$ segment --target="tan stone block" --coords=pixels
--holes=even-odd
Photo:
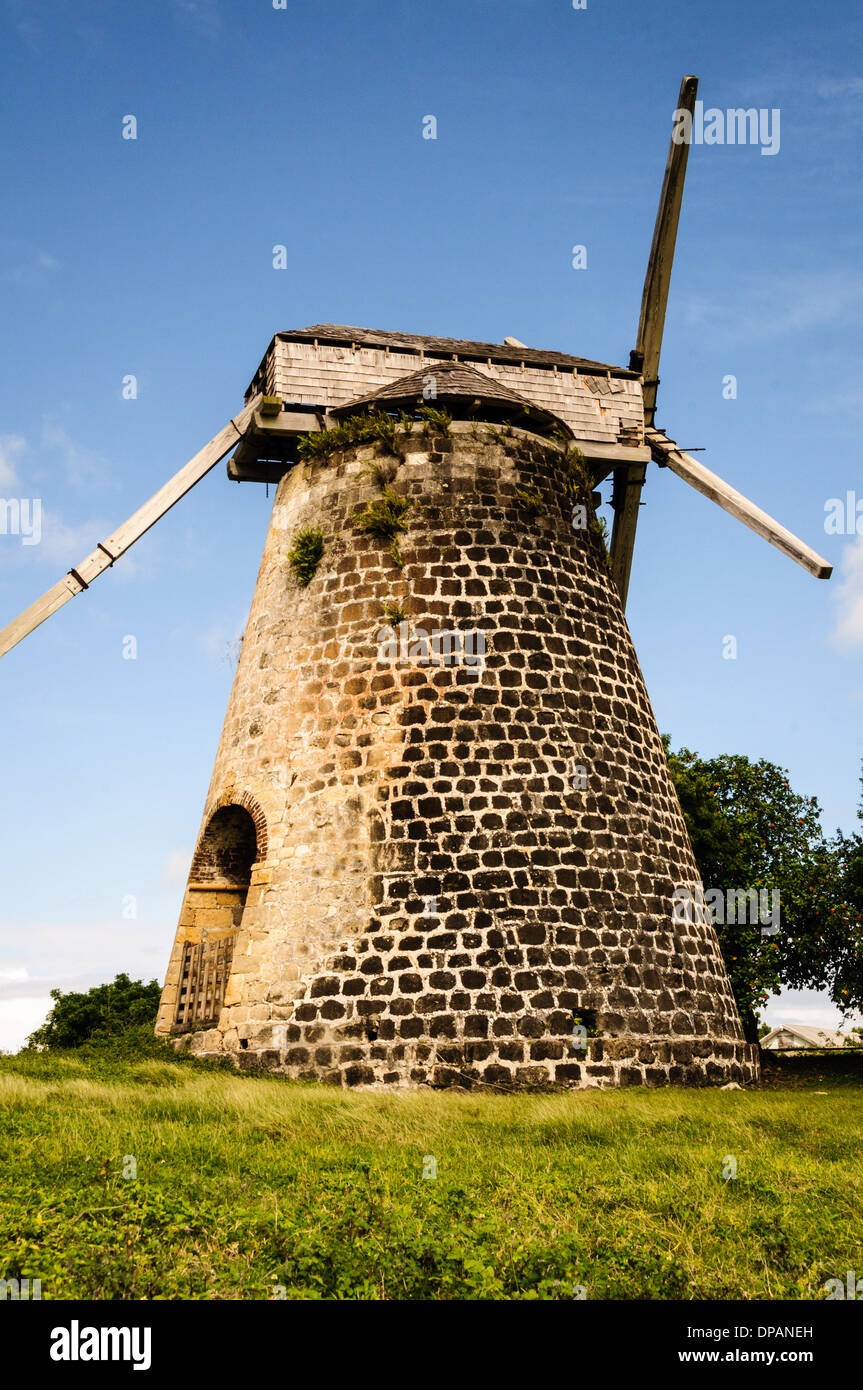
[[[197,928],[226,928],[230,929],[233,925],[233,914],[229,908],[209,908],[197,910],[196,919]]]

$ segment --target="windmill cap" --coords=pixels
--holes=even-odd
[[[496,418],[503,417],[537,433],[546,433],[557,430],[571,436],[571,430],[559,417],[523,397],[494,379],[463,363],[432,363],[387,385],[373,393],[347,402],[330,412],[337,417],[360,413],[365,409],[423,405],[432,406],[442,401],[468,417],[475,417],[482,406]]]

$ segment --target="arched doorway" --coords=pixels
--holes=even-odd
[[[184,1032],[193,1027],[216,1023],[224,1000],[235,944],[258,851],[257,830],[252,816],[243,806],[232,804],[219,808],[210,819],[199,842],[192,864],[181,920],[185,936],[172,1032]]]

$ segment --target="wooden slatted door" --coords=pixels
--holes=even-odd
[[[238,934],[242,921],[253,866],[257,853],[257,834],[253,818],[244,807],[232,803],[218,809],[210,819],[201,837],[194,857],[181,913],[179,929],[182,951],[171,1032],[182,1032],[194,1027],[216,1025],[224,1001]]]
[[[206,940],[195,944],[187,942],[184,947],[175,1024],[178,1028],[187,1028],[194,1024],[216,1023],[223,1003],[237,932],[212,940]]]

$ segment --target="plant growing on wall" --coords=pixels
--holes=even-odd
[[[316,573],[324,548],[324,533],[317,527],[303,527],[296,534],[287,557],[290,566],[299,584],[303,587],[307,587]]]
[[[404,562],[398,544],[398,536],[407,530],[406,515],[411,505],[409,499],[396,492],[386,483],[382,488],[380,496],[368,502],[364,507],[355,513],[354,522],[358,530],[375,538],[388,546],[390,555],[397,566],[401,568]]]
[[[383,412],[352,416],[330,429],[301,436],[296,447],[300,458],[326,459],[336,452],[359,443],[379,443],[390,453],[399,458],[404,458],[403,438],[410,430],[411,422],[402,415],[399,420]]]
[[[513,428],[511,424],[507,424],[501,431],[490,424],[485,427],[488,436],[500,444],[504,444],[509,439],[513,437]]]
[[[517,487],[515,491],[515,496],[521,509],[530,516],[535,517],[544,514],[546,509],[543,499],[536,493]]]
[[[447,412],[428,405],[418,407],[417,413],[420,418],[425,421],[424,434],[428,435],[433,427],[446,436],[449,436],[453,417]]]
[[[398,628],[401,623],[407,619],[407,612],[403,605],[397,601],[388,601],[382,603],[382,607],[385,619],[388,624],[394,628]]]
[[[373,476],[378,486],[382,488],[393,481],[397,475],[400,459],[393,457],[378,458],[368,462],[365,466]]]

